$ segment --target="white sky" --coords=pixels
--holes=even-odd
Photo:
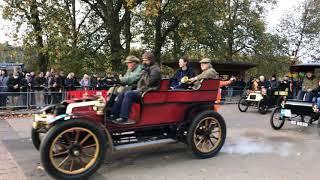
[[[299,4],[306,0],[278,0],[278,4],[273,9],[269,8],[267,15],[266,13],[266,18],[268,30],[270,33],[273,29],[279,22],[285,11],[291,9]],[[18,45],[22,42],[14,42],[13,39],[10,34],[14,31],[13,24],[12,24],[8,21],[4,20],[2,17],[2,11],[0,8],[0,43],[9,42],[9,44],[16,45]],[[3,0],[0,0],[0,5],[4,4]]]

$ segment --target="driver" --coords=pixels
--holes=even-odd
[[[260,76],[259,79],[260,80],[258,84],[260,89],[266,88],[267,90],[270,86],[270,82],[264,79],[266,78],[264,76]]]
[[[147,52],[143,54],[142,58],[144,67],[143,66],[143,71],[140,79],[138,82],[137,86],[137,90],[128,91],[124,93],[122,93],[118,95],[118,99],[115,103],[112,108],[111,117],[112,115],[111,120],[115,119],[115,121],[113,122],[120,124],[134,124],[135,122],[131,120],[128,120],[131,107],[134,102],[139,102],[140,99],[143,93],[150,90],[155,90],[159,89],[161,81],[161,73],[159,65],[156,63],[155,58],[153,53]],[[118,116],[120,118],[114,119]]]
[[[124,62],[127,66],[127,71],[124,76],[120,77],[119,76],[119,80],[123,86],[113,87],[111,87],[108,91],[108,107],[112,107],[115,101],[116,96],[121,93],[126,91],[131,90],[136,88],[136,85],[141,76],[142,72],[142,64],[141,66],[140,61],[137,57],[133,56],[128,56]]]
[[[310,71],[306,73],[306,75],[303,80],[302,85],[302,91],[301,89],[298,93],[297,99],[299,100],[303,100],[309,102],[311,102],[313,97],[315,96],[315,92],[314,91],[318,86],[318,81],[316,77],[314,75],[312,71]]]
[[[211,61],[209,58],[205,58],[199,61],[201,67],[202,73],[194,77],[189,79],[188,81],[192,83],[194,83],[195,86],[200,85],[202,80],[205,79],[212,79],[219,78],[219,74],[216,71],[212,66]]]

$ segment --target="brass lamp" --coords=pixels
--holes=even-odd
[[[102,115],[104,114],[105,102],[103,97],[101,96],[99,96],[99,97],[93,107],[93,108],[96,112],[97,115]]]

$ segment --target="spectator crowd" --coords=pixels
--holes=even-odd
[[[3,69],[0,69],[0,108],[4,109],[7,105],[14,107],[34,107],[38,108],[42,107],[47,104],[53,104],[61,102],[64,96],[64,92],[78,89],[91,90],[93,89],[98,90],[106,90],[115,83],[116,79],[113,75],[107,74],[103,77],[98,77],[98,75],[94,73],[91,77],[85,73],[82,79],[78,80],[74,73],[70,72],[66,77],[64,71],[56,72],[52,69],[46,72],[47,73],[41,72],[37,74],[34,72],[25,72],[15,69],[12,73],[8,74],[7,70]]]

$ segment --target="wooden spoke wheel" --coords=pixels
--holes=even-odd
[[[270,119],[270,124],[273,129],[278,130],[282,128],[284,124],[285,120],[285,117],[282,117],[281,114],[281,107],[276,107],[272,112]]]
[[[81,179],[89,176],[96,171],[103,161],[105,156],[106,148],[106,136],[100,127],[90,122],[82,120],[69,120],[53,127],[48,133],[41,144],[40,148],[42,164],[48,173],[55,178],[60,179]]]
[[[201,158],[207,158],[211,157],[215,155],[219,152],[223,145],[226,137],[226,126],[224,121],[222,117],[217,113],[213,111],[204,111],[196,116],[189,129],[188,134],[188,143],[192,150],[195,155]]]

